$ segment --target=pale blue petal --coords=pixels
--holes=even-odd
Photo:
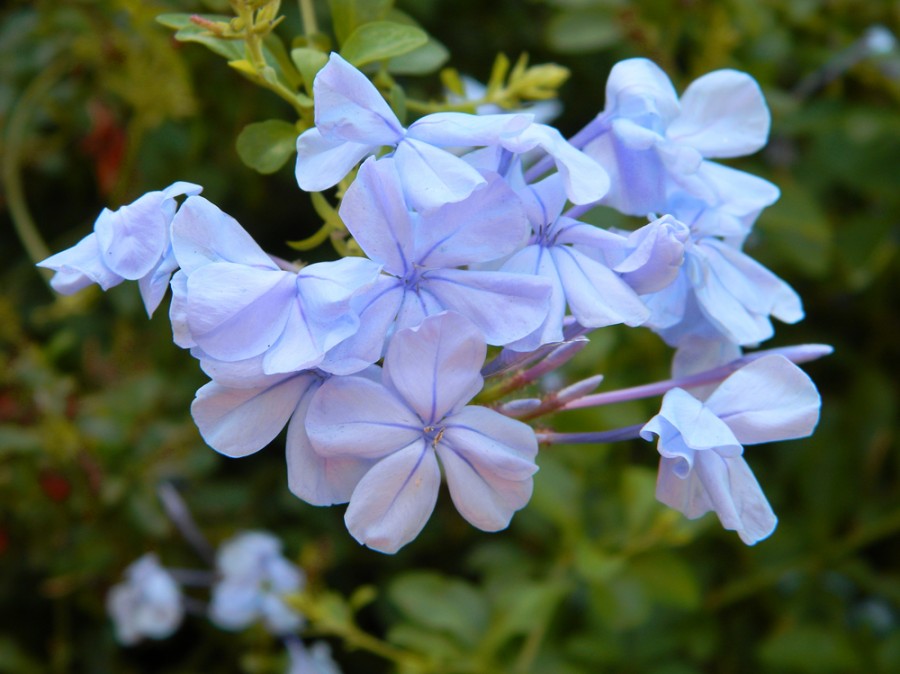
[[[339,213],[347,228],[367,256],[376,262],[382,264],[387,272],[401,276],[405,275],[412,265],[411,259],[414,242],[413,227],[413,217],[407,207],[403,190],[394,160],[387,158],[378,161],[371,159],[365,162],[343,198]]]
[[[690,230],[685,224],[667,215],[652,222],[631,233],[627,238],[628,255],[612,269],[622,275],[622,279],[639,294],[658,292],[672,283],[680,273],[684,261],[685,245],[690,236]]]
[[[400,176],[404,191],[411,206],[420,212],[465,199],[479,186],[484,185],[486,181],[479,172],[462,159],[447,151],[415,139],[406,139],[398,145],[393,156]]]
[[[806,437],[812,433],[818,421],[821,399],[812,380],[799,367],[780,355],[770,355],[751,362],[725,379],[709,398],[706,403],[729,427],[741,444],[753,444]]]
[[[169,226],[175,213],[177,205],[174,199],[166,199],[162,192],[157,191],[145,194],[130,204],[121,207],[115,211],[104,209],[93,226],[105,265],[115,273],[129,280],[136,280],[148,274],[159,262],[169,244]]]
[[[440,486],[440,472],[435,455],[422,439],[381,460],[365,474],[353,492],[345,516],[345,522],[350,533],[359,542],[377,551],[392,554],[411,541],[420,533],[434,509]]]
[[[312,505],[323,506],[347,502],[360,479],[373,464],[372,460],[361,459],[353,457],[324,457],[315,452],[307,434],[305,426],[308,412],[316,387],[310,387],[303,396],[288,426],[286,445],[286,457],[289,489],[293,494]]]
[[[711,504],[725,529],[736,531],[745,544],[752,545],[769,536],[774,530],[777,524],[777,519],[758,482],[743,457],[724,458],[715,453],[706,453],[697,459],[696,471]]]
[[[359,327],[355,333],[329,350],[318,367],[327,372],[340,375],[353,374],[374,363],[382,357],[385,341],[389,334],[391,326],[403,302],[405,291],[402,281],[393,277],[381,276],[370,289],[353,298],[351,305],[354,313],[359,316]]]
[[[325,340],[337,341],[355,332],[358,322],[355,316],[347,314],[343,323],[320,324],[306,312],[299,301],[289,301],[286,307],[286,318],[282,330],[275,341],[268,345],[263,356],[263,371],[267,374],[276,374],[287,373],[314,367],[320,363],[326,351]]]
[[[638,121],[644,126],[661,132],[680,111],[677,94],[668,76],[653,62],[643,58],[633,58],[616,63],[610,72],[606,87],[606,99],[605,114],[631,118]]]
[[[199,347],[214,358],[235,361],[256,356],[271,348],[283,331],[296,299],[296,275],[289,272],[266,270],[229,263],[216,262],[200,267],[188,277],[187,315],[191,335]]]
[[[367,143],[358,143],[329,136],[323,136],[319,129],[312,127],[299,136],[297,142],[297,159],[295,167],[295,177],[300,188],[306,191],[313,192],[321,191],[332,187],[342,180],[362,159],[376,152],[380,146]]]
[[[480,373],[487,351],[483,336],[471,322],[459,314],[443,313],[426,318],[419,327],[397,331],[391,340],[386,353],[384,367],[384,384],[393,388],[419,416],[428,425],[436,424],[447,414],[463,406],[482,389],[483,383]]]
[[[755,80],[747,74],[732,70],[718,70],[703,76],[691,83],[681,97],[682,114],[668,126],[667,135],[670,140],[696,148],[704,157],[719,158],[739,157],[755,152],[764,146],[768,137],[771,118],[761,90]]]
[[[442,439],[437,445],[437,451],[443,465],[450,494],[457,509],[464,518],[479,529],[486,531],[497,531],[507,527],[513,514],[526,505],[532,495],[533,483],[532,476],[537,470],[534,458],[537,452],[537,442],[534,432],[529,426],[484,407],[469,406],[445,420],[446,428]]]
[[[313,88],[315,103],[315,124],[324,136],[370,145],[393,145],[403,136],[404,130],[398,119],[385,100],[367,77],[333,51],[328,62],[319,72],[314,81]]]
[[[174,343],[179,347],[187,349],[195,347],[196,343],[191,334],[188,319],[188,304],[187,275],[182,269],[175,273],[170,282],[172,290],[172,298],[169,310],[169,316],[172,327]]]
[[[795,323],[804,317],[801,300],[794,290],[785,282],[763,266],[742,252],[714,239],[704,239],[703,246],[711,266],[724,285],[750,310],[767,316],[771,315],[784,322]]]
[[[677,476],[685,478],[694,466],[697,454],[712,450],[725,455],[735,456],[742,452],[742,446],[726,424],[701,402],[682,389],[676,388],[665,393],[660,411],[641,430],[641,437],[648,441],[652,441],[652,435],[658,436],[658,450],[661,456],[679,461],[674,468]]]
[[[679,459],[660,457],[659,469],[656,490],[656,498],[662,503],[680,512],[690,519],[696,519],[713,510],[714,507],[696,471],[691,471],[685,477],[682,473],[683,462]]]
[[[563,326],[566,310],[565,292],[553,259],[548,249],[539,245],[530,245],[509,258],[502,267],[501,271],[544,278],[549,284],[551,291],[547,315],[541,325],[529,334],[508,344],[508,348],[520,351],[532,351],[544,344],[563,341]]]
[[[427,290],[437,298],[445,308],[466,316],[481,330],[490,345],[503,345],[521,339],[539,327],[547,316],[551,292],[550,283],[544,279],[503,272],[486,272],[446,269],[429,273],[422,283],[427,285]]]
[[[550,250],[563,287],[570,310],[578,322],[585,327],[593,328],[622,323],[633,327],[642,324],[649,316],[649,311],[629,286],[606,266],[589,258],[571,246],[554,246]]]
[[[171,247],[155,269],[139,280],[139,290],[147,312],[150,317],[162,301],[173,273],[179,268]]]
[[[277,266],[237,221],[203,197],[193,195],[184,202],[172,221],[172,245],[175,256],[182,270],[189,274],[201,267],[212,262],[228,262],[276,270]]]
[[[501,141],[502,147],[521,154],[538,146],[552,157],[556,167],[562,177],[566,195],[571,202],[577,204],[588,204],[599,200],[610,190],[610,177],[601,165],[586,154],[575,148],[553,127],[537,124],[533,124],[513,138]]]
[[[359,376],[331,377],[316,392],[307,415],[306,430],[315,451],[323,456],[341,456],[374,459],[394,452],[410,444],[423,435],[424,423],[400,398],[380,384]]]
[[[584,147],[584,152],[602,165],[610,177],[610,189],[601,202],[627,215],[644,216],[652,212],[663,212],[666,205],[666,187],[668,183],[666,171],[655,148],[644,150],[634,150],[627,147],[612,133],[604,133],[589,143]]]
[[[207,444],[224,455],[237,458],[249,455],[267,446],[281,431],[295,410],[301,398],[318,379],[315,375],[301,375],[281,379],[265,387],[233,389],[211,382],[199,389],[191,407],[191,413],[200,432]]]
[[[74,246],[51,256],[36,265],[56,272],[50,282],[53,289],[62,294],[69,295],[85,288],[93,283],[98,284],[104,291],[121,283],[124,279],[104,265],[96,234],[92,233],[85,237]]]
[[[530,234],[530,227],[519,200],[502,178],[495,174],[490,177],[488,184],[475,190],[469,197],[459,202],[447,204],[422,216],[421,221],[415,232],[415,262],[424,267],[453,267],[461,265],[486,262],[506,256],[525,245]]]
[[[478,115],[456,112],[443,112],[426,115],[410,125],[406,136],[431,145],[459,147],[474,147],[498,144],[502,139],[515,136],[532,124],[533,116],[529,114],[500,114]]]

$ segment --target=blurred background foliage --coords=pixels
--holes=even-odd
[[[900,51],[885,38],[900,29],[900,4],[886,0],[527,0],[405,0],[397,4],[446,46],[457,69],[485,81],[497,51],[570,68],[559,126],[570,135],[602,109],[606,75],[619,59],[646,55],[667,70],[678,88],[713,68],[741,68],[759,79],[773,112],[772,138],[765,152],[733,164],[778,183],[783,198],[761,216],[749,250],[800,291],[808,317],[798,326],[780,326],[772,345],[821,341],[836,346],[834,356],[807,367],[824,395],[822,422],[811,440],[748,449],[747,456],[781,521],[772,539],[747,549],[711,515],[692,523],[654,502],[655,452],[646,444],[545,448],[532,502],[503,534],[487,535],[468,527],[444,497],[422,536],[394,558],[363,550],[344,532],[341,508],[319,509],[301,503],[287,492],[282,442],[237,463],[206,448],[188,416],[189,403],[204,379],[191,357],[173,346],[164,310],[148,322],[132,285],[60,299],[50,292],[28,258],[46,256],[43,241],[17,237],[14,223],[33,222],[53,252],[71,245],[88,232],[97,213],[180,179],[205,185],[205,195],[237,218],[273,253],[294,256],[284,242],[310,235],[319,224],[289,165],[269,177],[251,171],[239,161],[234,142],[244,125],[267,119],[296,120],[289,105],[248,83],[202,46],[177,42],[153,18],[164,12],[227,12],[227,2],[208,0],[39,0],[8,2],[0,12],[0,111],[2,170],[0,304],[0,672],[280,672],[285,663],[279,644],[260,631],[226,635],[194,617],[171,639],[126,649],[117,646],[103,608],[104,594],[129,562],[151,549],[172,567],[198,566],[198,560],[159,504],[158,485],[167,480],[180,490],[205,534],[215,543],[244,528],[273,530],[310,576],[309,608],[347,673],[396,671],[352,639],[361,627],[413,658],[405,671],[463,672],[792,673],[900,672],[900,458],[897,451],[900,293]],[[612,328],[599,331],[565,375],[607,374],[609,388],[666,376],[670,352],[649,332]],[[549,421],[558,429],[593,430],[641,422],[654,412],[654,400],[564,415]],[[432,77],[403,80],[409,91],[437,96],[440,83]],[[298,8],[285,2],[284,36],[301,32]],[[870,49],[875,26],[885,49]]]

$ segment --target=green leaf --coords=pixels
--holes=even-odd
[[[774,634],[762,645],[759,652],[762,664],[769,670],[816,673],[835,672],[855,672],[864,671],[861,659],[854,649],[846,634],[837,629],[816,625],[799,625]]]
[[[289,160],[296,150],[297,131],[295,125],[279,120],[267,120],[267,121],[249,124],[242,130],[237,139],[236,148],[241,159],[246,165],[263,174],[268,174],[276,172]]]
[[[329,5],[331,12],[334,31],[339,44],[343,45],[344,41],[360,26],[367,23],[384,19],[393,6],[395,0],[329,0]]]
[[[389,72],[399,75],[424,75],[437,71],[446,63],[450,55],[448,49],[441,43],[429,35],[428,41],[423,45],[403,55],[392,58],[388,63],[387,68]]]
[[[157,22],[169,28],[176,30],[175,39],[181,42],[193,42],[201,44],[230,61],[244,59],[244,45],[243,40],[235,39],[224,39],[215,36],[207,29],[192,22],[190,16],[198,16],[209,21],[228,22],[234,17],[223,15],[162,14],[156,18]]]
[[[479,641],[488,624],[489,610],[486,600],[479,592],[466,582],[430,572],[411,572],[400,577],[392,583],[388,591],[389,598],[409,620],[419,625],[447,633],[455,637],[461,644],[471,646]]]
[[[312,95],[312,87],[315,77],[318,72],[328,61],[328,55],[316,49],[305,47],[291,49],[290,55],[293,62],[301,74],[303,81],[308,92]]]
[[[402,55],[422,46],[428,42],[428,36],[421,28],[387,21],[378,21],[361,25],[347,38],[341,49],[341,55],[352,64],[358,67],[374,62],[388,59]]]
[[[591,8],[584,10],[579,10],[561,13],[553,17],[546,28],[545,38],[550,48],[561,53],[575,53],[597,51],[615,45],[621,38],[618,26],[611,12],[603,8]]]

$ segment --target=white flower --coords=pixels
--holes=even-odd
[[[162,567],[154,554],[148,553],[129,566],[125,572],[125,581],[112,587],[107,597],[107,610],[113,620],[118,641],[124,645],[135,645],[143,638],[163,639],[171,635],[179,626],[184,614],[180,588],[170,574]]]

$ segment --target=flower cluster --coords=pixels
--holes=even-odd
[[[261,531],[244,531],[223,542],[217,551],[214,568],[210,570],[164,568],[155,554],[149,552],[125,569],[124,580],[111,588],[107,596],[107,611],[112,619],[117,640],[123,645],[132,646],[146,639],[166,639],[177,630],[188,612],[205,614],[214,625],[229,631],[240,631],[260,622],[270,634],[283,640],[288,653],[290,674],[303,673],[339,674],[339,670],[331,658],[327,644],[318,641],[308,649],[296,634],[303,624],[302,616],[285,602],[285,596],[302,591],[305,581],[304,574],[298,567],[282,555],[280,541],[270,533]],[[210,586],[210,600],[208,605],[184,592],[183,586]]]
[[[404,125],[368,77],[334,53],[314,81],[315,125],[297,138],[296,180],[303,190],[318,191],[341,185],[340,221],[363,255],[300,266],[267,255],[238,223],[183,182],[99,218],[93,235],[41,264],[56,271],[55,288],[70,293],[93,281],[106,288],[126,278],[140,280],[148,311],[155,309],[170,274],[173,294],[170,312],[175,344],[190,350],[212,381],[198,391],[191,413],[209,446],[237,458],[263,449],[287,426],[288,483],[293,494],[314,505],[348,504],[345,523],[358,542],[391,554],[415,538],[433,510],[442,478],[459,513],[479,530],[501,530],[530,499],[539,437],[520,419],[556,409],[592,392],[599,376],[556,393],[553,400],[487,405],[470,404],[483,387],[483,377],[517,371],[519,385],[567,360],[590,331],[617,324],[650,328],[676,350],[675,375],[687,376],[726,365],[773,334],[771,318],[793,323],[804,316],[795,291],[742,250],[757,215],[778,198],[778,189],[765,180],[711,161],[754,153],[766,143],[770,120],[761,91],[750,75],[724,69],[691,84],[680,99],[665,73],[644,58],[621,62],[610,73],[604,110],[570,141],[526,112],[473,114],[440,111]],[[771,533],[775,517],[741,456],[742,444],[803,436],[813,430],[819,405],[814,386],[791,362],[779,357],[751,363],[730,377],[709,397],[671,385],[660,413],[642,429],[644,438],[660,437],[659,499],[692,517],[712,509],[749,544]],[[263,616],[275,630],[285,619],[268,601],[252,604],[239,596],[245,580],[236,581],[220,605],[241,606],[241,621]],[[604,228],[579,219],[595,207],[647,218],[631,232]],[[503,348],[487,366],[488,346]],[[284,574],[270,568],[273,588]],[[783,399],[765,398],[770,390],[782,391]]]

